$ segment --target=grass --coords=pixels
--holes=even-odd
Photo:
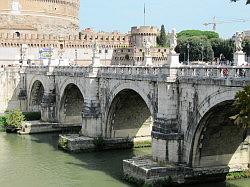
[[[227,174],[226,179],[227,180],[232,180],[244,178],[249,178],[250,176],[250,170],[244,170],[246,171],[232,172]]]
[[[134,142],[134,148],[140,148],[147,147],[151,147],[152,143],[151,144],[151,140],[147,140],[149,141],[142,141]]]

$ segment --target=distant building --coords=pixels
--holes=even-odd
[[[113,55],[111,63],[113,65],[130,65],[141,66],[145,65],[146,45],[146,43],[149,43],[150,45],[149,53],[152,58],[153,62],[154,62],[153,65],[162,65],[166,63],[168,54],[169,54],[169,49],[167,48],[157,47],[157,37],[159,33],[159,31],[156,27],[148,26],[142,26],[140,27],[132,27],[131,29],[129,43],[129,47],[127,48],[119,48],[115,49]]]
[[[124,64],[116,61],[125,59],[140,60],[144,58],[144,42],[147,41],[151,43],[151,53],[153,58],[165,58],[169,50],[156,47],[156,38],[159,31],[154,27],[145,26],[141,27],[132,27],[131,32],[126,34],[116,32],[97,32],[89,28],[79,31],[79,12],[80,0],[1,0],[0,3],[0,56],[0,63],[5,65],[14,64],[20,65],[24,62],[37,65],[42,64],[48,64],[48,60],[56,65],[88,65],[91,63],[93,54],[92,46],[95,41],[99,46],[99,55],[101,59],[101,63],[104,65],[114,64]],[[22,49],[25,45],[25,50]]]

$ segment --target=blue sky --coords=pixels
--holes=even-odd
[[[224,38],[229,38],[237,31],[250,30],[250,11],[250,5],[246,6],[245,3],[246,0],[242,0],[236,3],[232,3],[228,0],[81,0],[80,17],[80,24],[81,28],[91,27],[98,31],[102,30],[105,31],[110,31],[117,30],[121,32],[127,32],[131,26],[143,25],[143,7],[146,2],[146,10],[147,14],[146,25],[153,25],[158,27],[162,24],[164,24],[167,30],[175,28],[179,31],[187,29],[192,29],[211,30],[212,26],[208,27],[203,26],[203,23],[211,21],[214,15],[219,20],[245,19],[249,21],[244,23],[238,22],[240,23],[221,24],[217,26],[217,32]]]

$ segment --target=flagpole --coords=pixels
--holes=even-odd
[[[144,2],[144,27],[146,24],[146,6]]]

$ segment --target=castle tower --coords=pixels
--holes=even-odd
[[[142,47],[143,48],[145,44],[146,41],[151,43],[152,48],[153,47],[156,47],[157,43],[156,44],[156,39],[159,32],[157,28],[150,26],[146,26],[136,27],[136,26],[131,28],[131,33],[130,46]]]
[[[0,32],[11,33],[15,33],[19,34],[26,33],[49,34],[62,36],[69,35],[78,34],[79,30],[79,20],[78,16],[80,3],[79,0],[0,0],[0,21],[1,23],[0,28]]]

